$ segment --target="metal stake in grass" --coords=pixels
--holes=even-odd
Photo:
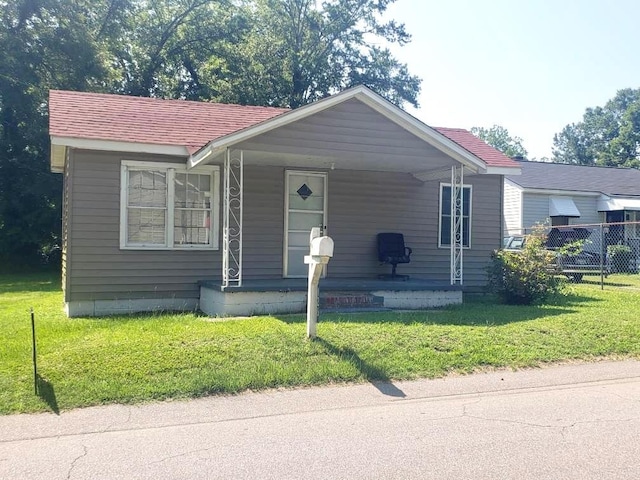
[[[38,395],[38,385],[37,378],[38,380],[37,371],[37,360],[36,343],[35,320],[33,306],[30,311],[31,315],[32,340],[33,361],[34,377],[34,387],[35,395]]]

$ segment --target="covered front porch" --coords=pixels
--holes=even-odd
[[[309,170],[293,165],[260,165],[247,160],[260,154],[229,148],[223,163],[223,211],[221,281],[201,282],[199,304],[201,311],[214,316],[224,316],[293,313],[303,312],[307,304],[307,267],[302,257],[309,254],[309,230],[318,225],[335,241],[335,252],[320,282],[320,309],[423,309],[462,303],[464,236],[462,231],[464,170],[462,166],[452,165],[440,170],[440,178],[424,181],[404,172],[376,172],[341,169]],[[376,253],[376,234],[389,231],[404,233],[406,245],[413,249],[410,263],[398,266],[398,274],[409,275],[408,279],[380,279],[391,272],[391,265],[379,263]],[[451,222],[447,237],[455,240],[449,245],[439,245],[439,202],[442,182],[452,186],[448,212]]]
[[[335,241],[335,253],[319,285],[326,303],[358,303],[385,308],[429,308],[462,302],[463,256],[471,250],[471,187],[479,191],[478,215],[490,219],[477,225],[478,238],[473,256],[476,283],[481,263],[500,242],[500,177],[491,173],[483,161],[441,133],[425,125],[367,89],[356,89],[296,110],[259,125],[213,141],[189,159],[189,166],[220,164],[222,176],[221,282],[205,282],[200,285],[200,308],[210,315],[241,315],[303,311],[306,305],[306,268],[302,258],[308,253],[310,228],[318,226]],[[377,261],[376,234],[384,232],[401,232],[413,253],[410,264],[402,265],[399,273],[411,275],[409,281],[378,280],[379,276],[392,268]]]

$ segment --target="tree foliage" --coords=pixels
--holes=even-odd
[[[248,29],[248,20],[241,9],[228,2],[219,0],[143,0],[135,3],[129,11],[128,19],[129,27],[123,31],[123,36],[112,47],[110,52],[115,81],[114,91],[128,95],[192,99],[220,99],[226,80],[225,67],[233,51],[232,47],[243,41]]]
[[[46,104],[49,88],[83,90],[96,89],[107,72],[101,62],[99,38],[94,32],[109,28],[110,7],[116,2],[33,0],[15,0],[10,2],[0,2],[0,49],[3,53],[3,60],[0,64],[0,266],[9,259],[24,258],[34,259],[39,253],[48,253],[59,244],[61,179],[49,173]]]
[[[498,125],[495,125],[490,128],[476,127],[471,128],[471,132],[488,144],[510,157],[527,157],[527,151],[523,145],[523,140],[519,137],[512,137],[506,128]]]
[[[553,153],[555,162],[585,165],[594,165],[624,167],[640,167],[640,89],[624,89],[618,91],[615,97],[607,102],[604,107],[587,108],[581,122],[569,124],[559,133],[554,136],[554,146]]]
[[[47,102],[49,89],[108,92],[145,96],[297,107],[354,85],[365,84],[396,104],[416,104],[421,82],[381,44],[406,44],[410,38],[401,24],[381,19],[391,0],[241,0],[0,0],[0,111],[0,268],[7,259],[30,258],[53,251],[59,246],[60,230],[61,177],[50,173],[48,161]]]
[[[405,44],[411,39],[403,25],[393,21],[383,22],[380,17],[394,0],[326,0],[320,5],[314,0],[258,0],[248,3],[252,25],[246,41],[240,47],[244,59],[239,72],[243,80],[238,82],[239,102],[297,107],[355,85],[365,84],[398,105],[407,102],[416,106],[421,80],[409,74],[407,66],[397,61],[387,48],[379,46],[385,43]],[[249,79],[249,88],[244,88],[245,79]]]
[[[394,0],[328,0],[320,4],[314,0],[256,0],[236,2],[216,0],[142,0],[132,4],[128,11],[128,21],[133,27],[124,30],[110,50],[112,70],[116,83],[113,90],[126,94],[172,98],[203,99],[242,104],[288,106],[295,108],[355,85],[364,84],[400,106],[406,102],[416,106],[421,80],[409,74],[407,66],[397,61],[382,44],[405,44],[411,39],[402,25],[393,21],[383,22],[380,17]]]

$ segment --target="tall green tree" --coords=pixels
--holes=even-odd
[[[40,254],[49,252],[59,245],[61,181],[49,173],[48,161],[47,106],[48,90],[52,88],[83,90],[100,89],[106,72],[102,63],[101,47],[95,32],[112,30],[112,22],[117,21],[119,5],[124,2],[83,0],[14,0],[0,3],[0,50],[3,54],[0,70],[0,267],[10,259],[35,258]]]
[[[381,44],[406,44],[410,39],[403,25],[381,19],[389,4],[396,0],[329,0],[321,4],[313,0],[247,0],[234,2],[222,0],[140,0],[134,4],[131,14],[133,28],[124,34],[122,42],[113,49],[113,64],[119,84],[114,85],[115,90],[125,94],[171,98],[203,99],[242,104],[287,106],[295,108],[355,85],[365,84],[398,105],[406,103],[416,105],[421,82]]]
[[[138,0],[130,11],[131,26],[112,48],[113,64],[118,82],[114,87],[115,91],[129,95],[168,98],[207,99],[221,99],[223,90],[226,60],[231,54],[233,45],[240,43],[248,28],[249,21],[244,15],[244,10],[225,0]]]
[[[231,99],[239,103],[287,106],[294,108],[314,101],[355,85],[364,84],[399,106],[405,103],[417,105],[417,97],[420,90],[420,79],[410,74],[406,65],[394,58],[389,49],[381,45],[394,44],[404,45],[411,40],[403,25],[392,21],[383,21],[382,16],[393,0],[327,0],[321,3],[314,0],[256,0],[243,3],[252,21],[248,38],[238,46],[239,59],[232,74],[235,97]]]
[[[624,89],[618,91],[614,98],[608,101],[604,107],[587,108],[581,122],[569,124],[559,133],[554,136],[554,146],[553,153],[555,162],[585,165],[620,166],[640,168],[640,89]]]
[[[520,137],[514,136],[516,137],[511,136],[507,129],[498,125],[494,125],[490,128],[478,127],[471,128],[471,132],[488,144],[510,157],[527,157],[527,151],[523,145],[523,141]]]

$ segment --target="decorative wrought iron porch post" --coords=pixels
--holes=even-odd
[[[451,173],[451,225],[450,258],[451,264],[450,268],[451,278],[451,285],[462,285],[463,279],[463,214],[464,205],[463,200],[464,190],[463,185],[464,181],[463,174],[464,167],[460,165],[458,166],[452,166]]]
[[[242,286],[242,260],[243,208],[243,150],[237,151],[227,148],[224,163],[223,240],[222,264],[223,289],[232,286]]]

